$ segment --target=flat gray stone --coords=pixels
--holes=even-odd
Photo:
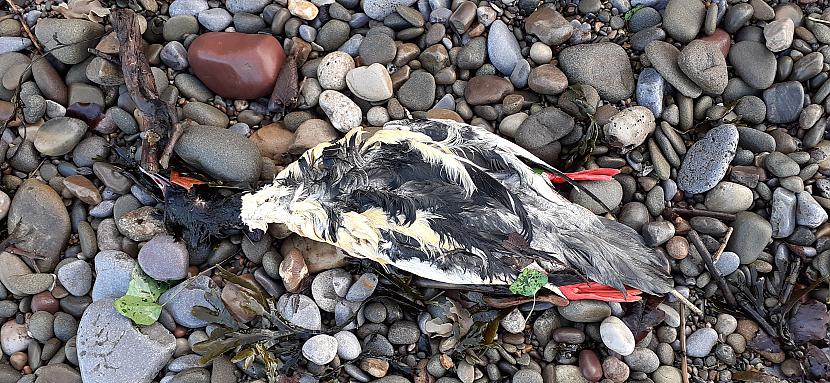
[[[91,294],[93,301],[104,299],[116,299],[126,294],[133,271],[137,266],[135,260],[127,254],[120,251],[112,250],[107,250],[99,252],[94,258],[96,275]]]
[[[512,74],[514,68],[522,57],[521,50],[515,36],[510,28],[501,20],[496,20],[490,27],[487,39],[487,52],[491,63],[503,74],[508,76]]]
[[[805,94],[804,89],[800,82],[794,81],[787,82],[779,83],[773,85],[764,91],[763,96],[764,101],[767,107],[767,120],[772,123],[780,124],[796,122],[803,107]]]
[[[209,323],[192,315],[192,308],[196,306],[212,307],[205,297],[205,294],[212,289],[217,296],[220,294],[218,289],[210,278],[204,275],[200,275],[192,279],[187,280],[168,290],[160,296],[159,303],[165,306],[165,310],[169,312],[177,323],[186,327],[193,328],[199,328],[207,325]]]
[[[738,133],[736,127],[730,124],[724,124],[711,130],[690,148],[685,157],[678,172],[677,183],[679,189],[695,194],[703,193],[713,188],[726,174],[729,164],[735,156],[738,140]]]
[[[259,178],[261,157],[257,146],[245,137],[227,129],[205,126],[195,126],[185,131],[176,144],[175,152],[189,163],[203,170],[212,176],[222,180],[240,182],[253,182]]]
[[[628,56],[625,50],[616,43],[598,43],[596,44],[583,44],[571,46],[562,50],[559,56],[560,66],[562,70],[567,76],[571,84],[585,84],[593,86],[602,98],[612,102],[617,102],[632,96],[635,88],[635,83]]]
[[[774,54],[767,49],[763,44],[757,42],[745,40],[733,45],[728,56],[729,61],[732,65],[735,72],[746,84],[755,89],[767,89],[774,83],[777,67],[777,61]]]
[[[23,250],[28,251],[46,258],[36,261],[42,271],[51,271],[57,263],[58,258],[69,238],[71,227],[69,215],[60,196],[50,187],[42,182],[35,179],[27,179],[18,189],[11,202],[8,214],[8,232],[18,232],[21,236],[22,241],[14,245]]]
[[[90,304],[84,313],[80,322],[76,341],[79,365],[84,383],[104,383],[119,382],[150,383],[167,363],[174,352],[176,341],[174,336],[159,323],[139,328],[135,327],[129,319],[123,316],[114,309],[113,300],[103,299]]]
[[[796,195],[792,192],[780,186],[773,191],[772,207],[770,215],[770,222],[772,229],[772,236],[775,238],[784,238],[790,235],[795,231],[796,223],[796,206],[797,202]]]
[[[34,32],[37,38],[51,54],[54,58],[66,64],[72,65],[80,63],[90,56],[88,49],[95,47],[104,32],[104,27],[100,24],[91,21],[80,19],[41,18],[35,25]],[[55,49],[61,45],[61,49]]]
[[[706,9],[703,3],[699,0],[670,0],[666,6],[663,19],[663,27],[669,36],[680,42],[686,43],[693,40],[699,33],[705,17]]]

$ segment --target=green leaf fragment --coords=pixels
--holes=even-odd
[[[133,270],[126,295],[119,298],[114,302],[114,306],[117,311],[134,322],[139,325],[150,325],[156,322],[160,315],[162,308],[156,301],[166,289],[167,285],[154,280],[148,276],[137,266]]]
[[[548,283],[548,276],[542,271],[536,268],[530,267],[525,267],[518,276],[514,282],[510,285],[510,291],[516,294],[529,297],[535,296],[540,289]]]
[[[140,297],[129,295],[125,295],[114,302],[115,309],[137,324],[146,326],[151,325],[157,321],[161,313],[162,306],[156,303]]]

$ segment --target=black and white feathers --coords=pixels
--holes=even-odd
[[[269,223],[283,223],[298,234],[337,246],[353,256],[370,259],[408,271],[425,278],[456,284],[511,284],[523,267],[535,262],[550,272],[602,283],[621,290],[628,286],[653,294],[663,294],[673,289],[665,259],[643,244],[639,235],[627,226],[597,216],[581,206],[569,202],[554,191],[547,179],[535,173],[530,166],[551,170],[541,160],[511,142],[477,127],[446,120],[404,120],[387,123],[383,129],[372,133],[356,128],[339,141],[317,145],[280,173],[272,184],[242,198],[242,221],[251,228],[265,229]]]

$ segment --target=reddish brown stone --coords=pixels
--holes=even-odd
[[[49,291],[45,291],[37,294],[32,297],[31,304],[31,308],[32,312],[42,311],[46,311],[53,314],[60,310],[60,306],[59,301],[53,297]]]
[[[12,119],[15,114],[15,106],[12,102],[4,101],[0,100],[0,122]]]
[[[482,105],[496,103],[500,103],[505,96],[513,92],[514,88],[510,81],[494,75],[484,75],[475,77],[469,80],[466,86],[464,94],[468,104],[473,106],[478,105]]]
[[[194,74],[211,90],[222,97],[233,99],[251,99],[270,95],[286,57],[283,48],[273,36],[230,32],[210,32],[200,36],[193,41],[188,52],[188,60]]]
[[[582,350],[579,355],[579,367],[581,373],[585,379],[592,382],[596,382],[602,379],[603,375],[603,371],[602,366],[595,352],[591,350]]]
[[[727,57],[731,46],[731,37],[727,32],[719,28],[711,35],[700,38],[700,40],[711,42],[716,44],[721,50],[725,58]]]

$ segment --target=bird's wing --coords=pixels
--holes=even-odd
[[[672,287],[666,259],[644,245],[640,235],[625,225],[595,215],[581,206],[571,203],[554,191],[548,179],[535,173],[530,166],[549,171],[553,168],[521,147],[499,136],[481,128],[448,120],[406,120],[387,123],[384,129],[409,131],[426,135],[445,146],[454,153],[475,163],[484,168],[516,197],[522,201],[530,218],[535,239],[529,243],[534,248],[555,256],[593,280],[623,290],[625,285],[636,287],[651,293],[664,293]]]
[[[430,279],[459,284],[484,283],[510,283],[524,264],[530,262],[525,252],[515,250],[532,241],[532,228],[522,201],[483,168],[467,158],[457,155],[446,146],[421,133],[389,130],[382,130],[371,134],[354,131],[339,141],[310,150],[302,159],[284,171],[281,182],[297,184],[302,196],[295,199],[289,209],[297,219],[290,227],[304,235],[334,244],[355,256],[369,258],[385,264],[390,264]]]

